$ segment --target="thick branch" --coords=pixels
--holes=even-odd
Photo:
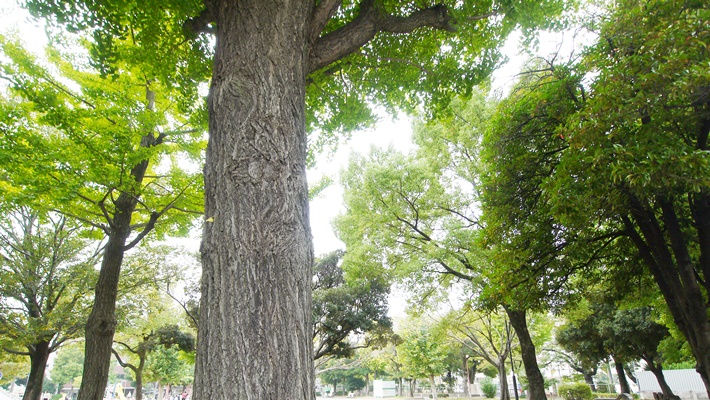
[[[314,8],[309,24],[309,37],[311,41],[315,41],[321,33],[327,24],[342,4],[342,0],[321,0]]]
[[[394,16],[386,13],[378,0],[363,0],[360,6],[360,13],[354,20],[344,26],[317,39],[311,47],[310,52],[309,73],[325,67],[353,53],[374,38],[378,32],[403,33],[410,33],[419,28],[428,27],[450,31],[456,30],[448,13],[448,9],[445,5],[439,4],[432,7],[417,11],[405,17]]]
[[[124,251],[128,251],[136,245],[151,231],[152,231],[155,226],[155,224],[158,219],[162,214],[161,213],[153,212],[150,217],[149,220],[141,232],[128,244],[124,247]]]

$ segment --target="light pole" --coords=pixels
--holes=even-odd
[[[512,347],[510,350],[510,355],[511,367],[513,384],[515,395],[515,400],[519,400],[516,377],[515,376],[515,371],[513,359],[512,354]]]

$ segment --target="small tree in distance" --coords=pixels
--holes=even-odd
[[[445,371],[446,367],[445,361],[447,357],[447,350],[427,331],[418,331],[403,335],[403,342],[399,345],[399,349],[404,369],[408,371],[408,375],[415,378],[428,378],[430,385],[433,399],[437,399],[437,393],[435,377],[441,374]]]
[[[3,210],[5,215],[0,216],[0,346],[4,352],[30,357],[30,371],[23,400],[36,400],[41,396],[46,367],[50,354],[58,350],[65,342],[80,337],[88,314],[91,288],[96,278],[94,266],[101,254],[99,244],[80,237],[80,228],[57,213],[42,213],[25,206]]]

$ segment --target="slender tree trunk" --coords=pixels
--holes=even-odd
[[[414,397],[416,386],[416,379],[412,379],[409,383],[409,387],[410,397]]]
[[[507,374],[504,360],[500,360],[498,367],[497,365],[498,370],[499,384],[500,391],[500,395],[499,400],[510,400],[510,396],[507,379]]]
[[[37,400],[41,399],[45,371],[50,353],[48,341],[42,341],[35,344],[30,356],[30,372],[25,391],[23,396],[23,400]]]
[[[77,400],[102,400],[106,389],[112,354],[111,350],[116,326],[115,307],[119,277],[124,254],[124,247],[129,233],[130,215],[132,210],[119,215],[122,221],[117,226],[122,227],[109,236],[95,290],[94,306],[87,320],[85,339],[85,356],[82,380]]]
[[[435,377],[434,375],[430,375],[429,378],[430,388],[431,386],[432,399],[437,399],[437,390],[435,382]]]
[[[205,221],[201,251],[203,269],[199,334],[194,391],[195,400],[276,399],[314,399],[314,378],[311,334],[311,282],[312,250],[306,177],[305,91],[307,26],[312,1],[217,0],[212,2],[217,30],[217,38],[212,80],[208,102],[210,135],[205,164]]]
[[[620,392],[630,394],[631,392],[630,386],[626,377],[625,371],[624,370],[623,363],[619,362],[615,360],[614,362],[616,371],[620,386]]]
[[[583,373],[583,376],[586,384],[587,383],[589,385],[592,391],[592,392],[596,392],[597,390],[593,377],[594,376],[588,373]]]
[[[470,383],[469,366],[468,364],[469,356],[463,353],[462,357],[462,361],[463,381],[464,381],[463,390],[464,397],[468,398],[469,396],[470,391],[469,387]]]
[[[527,398],[530,400],[547,400],[544,384],[544,379],[538,365],[535,346],[530,335],[527,325],[525,310],[520,311],[514,310],[509,306],[504,306],[505,310],[518,338],[520,345],[523,364],[528,381],[528,393]]]
[[[143,382],[142,377],[143,379],[143,371],[144,359],[141,359],[139,368],[135,372],[135,400],[142,400]]]
[[[138,202],[139,193],[122,192],[117,198],[114,204],[115,211],[109,223],[110,229],[95,290],[94,304],[87,321],[85,333],[85,355],[82,381],[77,400],[103,400],[107,384],[112,353],[113,338],[116,327],[116,319],[115,312],[121,266],[126,250],[126,243],[131,231],[131,221]],[[146,159],[133,166],[130,172],[130,176],[139,187],[142,182],[150,162]],[[148,148],[161,144],[163,139],[161,135],[156,136],[151,132],[142,137],[139,147]],[[149,232],[155,224],[158,214],[152,214],[143,233]],[[152,102],[148,107],[153,108]]]
[[[679,399],[679,397],[675,395],[670,387],[666,381],[663,372],[662,367],[659,363],[654,365],[649,365],[649,368],[656,378],[663,394],[666,400]]]

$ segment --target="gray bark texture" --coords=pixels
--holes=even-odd
[[[313,261],[306,180],[305,88],[308,18],[313,5],[311,1],[217,0],[210,5],[218,28],[213,75],[208,102],[210,135],[205,166],[205,220],[201,250],[203,268],[199,334],[194,396],[194,400],[230,400],[253,399],[290,400],[315,398],[311,335],[312,329],[310,281]]]

